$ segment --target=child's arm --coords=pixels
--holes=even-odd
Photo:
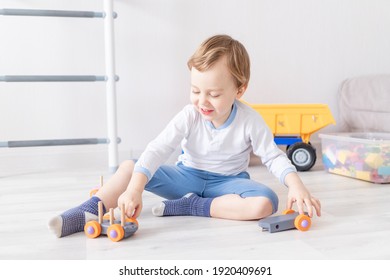
[[[145,150],[141,155],[136,164],[134,170],[132,177],[127,187],[126,191],[121,194],[118,199],[118,206],[125,204],[125,214],[131,218],[136,218],[139,216],[142,209],[142,193],[147,183],[160,166],[165,162],[178,146],[187,133],[189,125],[192,121],[193,116],[190,114],[194,114],[195,110],[192,105],[188,105],[171,120],[163,131],[153,140],[148,144]]]
[[[126,191],[121,194],[118,199],[118,206],[125,205],[125,213],[127,217],[134,218],[138,217],[142,209],[142,192],[143,192],[148,179],[143,173],[135,172],[132,177],[126,190]]]
[[[307,210],[310,217],[314,216],[313,215],[313,207],[315,208],[317,216],[321,216],[321,206],[320,202],[317,198],[313,197],[304,185],[299,176],[295,172],[291,172],[286,175],[285,179],[285,183],[289,188],[287,205],[287,209],[292,209],[293,202],[297,203],[298,210],[300,214],[304,214],[304,205],[306,205]]]

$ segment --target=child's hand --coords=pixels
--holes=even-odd
[[[121,194],[118,199],[118,207],[121,208],[123,204],[125,208],[125,213],[127,217],[132,218],[136,218],[140,215],[142,208],[142,193],[147,182],[147,178],[144,174],[140,173],[135,173],[132,177],[126,190],[126,191]]]
[[[297,203],[298,212],[301,214],[305,213],[304,212],[304,207],[306,204],[306,208],[309,216],[312,217],[313,215],[313,207],[316,211],[317,216],[321,216],[321,208],[320,201],[316,198],[310,195],[310,194],[306,188],[302,185],[302,187],[297,187],[295,186],[289,187],[288,199],[287,204],[287,209],[292,209],[293,203]]]
[[[317,198],[313,197],[304,185],[296,173],[289,173],[286,177],[286,183],[289,189],[288,196],[287,205],[287,209],[292,209],[293,204],[296,203],[297,205],[298,211],[300,214],[304,214],[305,205],[309,216],[313,218],[313,207],[316,211],[317,216],[321,216],[321,206],[320,202]]]
[[[136,218],[139,216],[142,209],[142,192],[130,189],[128,189],[118,197],[118,206],[120,209],[124,205],[125,209],[125,213],[127,217],[132,218]]]

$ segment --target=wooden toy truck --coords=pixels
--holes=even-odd
[[[309,142],[311,135],[329,124],[335,124],[335,121],[328,106],[324,104],[252,104],[242,101],[251,107],[261,115],[271,130],[274,135],[274,140],[277,145],[286,145],[287,149],[286,154],[298,171],[306,171],[311,169],[315,163],[316,159],[316,153],[315,149]]]
[[[126,217],[124,211],[124,206],[121,207],[121,220],[117,222],[114,218],[114,211],[112,208],[109,210],[109,214],[103,215],[103,208],[101,200],[98,205],[98,221],[88,221],[84,227],[84,231],[87,237],[92,238],[96,238],[102,234],[107,235],[108,238],[113,241],[116,242],[129,237],[133,235],[138,229],[138,223],[136,219],[131,219]]]
[[[122,204],[121,211],[121,221],[115,221],[114,215],[114,211],[111,207],[108,213],[103,216],[103,205],[101,201],[99,201],[98,206],[98,221],[88,221],[84,227],[84,231],[87,237],[92,238],[96,238],[102,234],[107,235],[109,239],[115,242],[119,241],[125,238],[132,236],[138,229],[138,223],[136,219],[127,218],[124,211],[125,207]],[[103,186],[103,176],[100,176],[100,187],[93,188],[90,192],[90,197],[96,194],[99,188]]]
[[[307,213],[303,214],[300,214],[291,209],[288,209],[283,212],[283,215],[273,216],[259,220],[259,225],[263,231],[267,231],[270,233],[278,232],[295,228],[301,231],[308,231],[311,226],[311,220]]]

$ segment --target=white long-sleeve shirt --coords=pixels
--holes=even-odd
[[[283,183],[286,175],[291,172],[296,172],[295,168],[284,153],[278,148],[274,142],[272,133],[261,116],[250,107],[236,100],[229,118],[224,124],[216,129],[211,122],[204,119],[193,105],[188,105],[172,119],[163,131],[152,141],[148,145],[136,164],[135,171],[143,173],[150,179],[159,167],[164,163],[180,144],[183,152],[177,160],[186,166],[224,175],[236,175],[248,169],[251,152],[260,157],[263,164]]]

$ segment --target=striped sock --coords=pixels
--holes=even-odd
[[[181,198],[180,199],[163,201],[161,204],[153,208],[152,211],[155,216],[197,216],[210,217],[210,209],[213,198],[203,198],[193,193],[189,193]]]
[[[49,222],[48,226],[51,231],[58,237],[63,237],[75,233],[84,231],[84,225],[89,221],[93,220],[97,220],[98,216],[98,203],[100,200],[98,197],[94,196],[79,206],[66,211],[59,216],[52,218]],[[105,209],[103,205],[103,212],[105,212]]]

